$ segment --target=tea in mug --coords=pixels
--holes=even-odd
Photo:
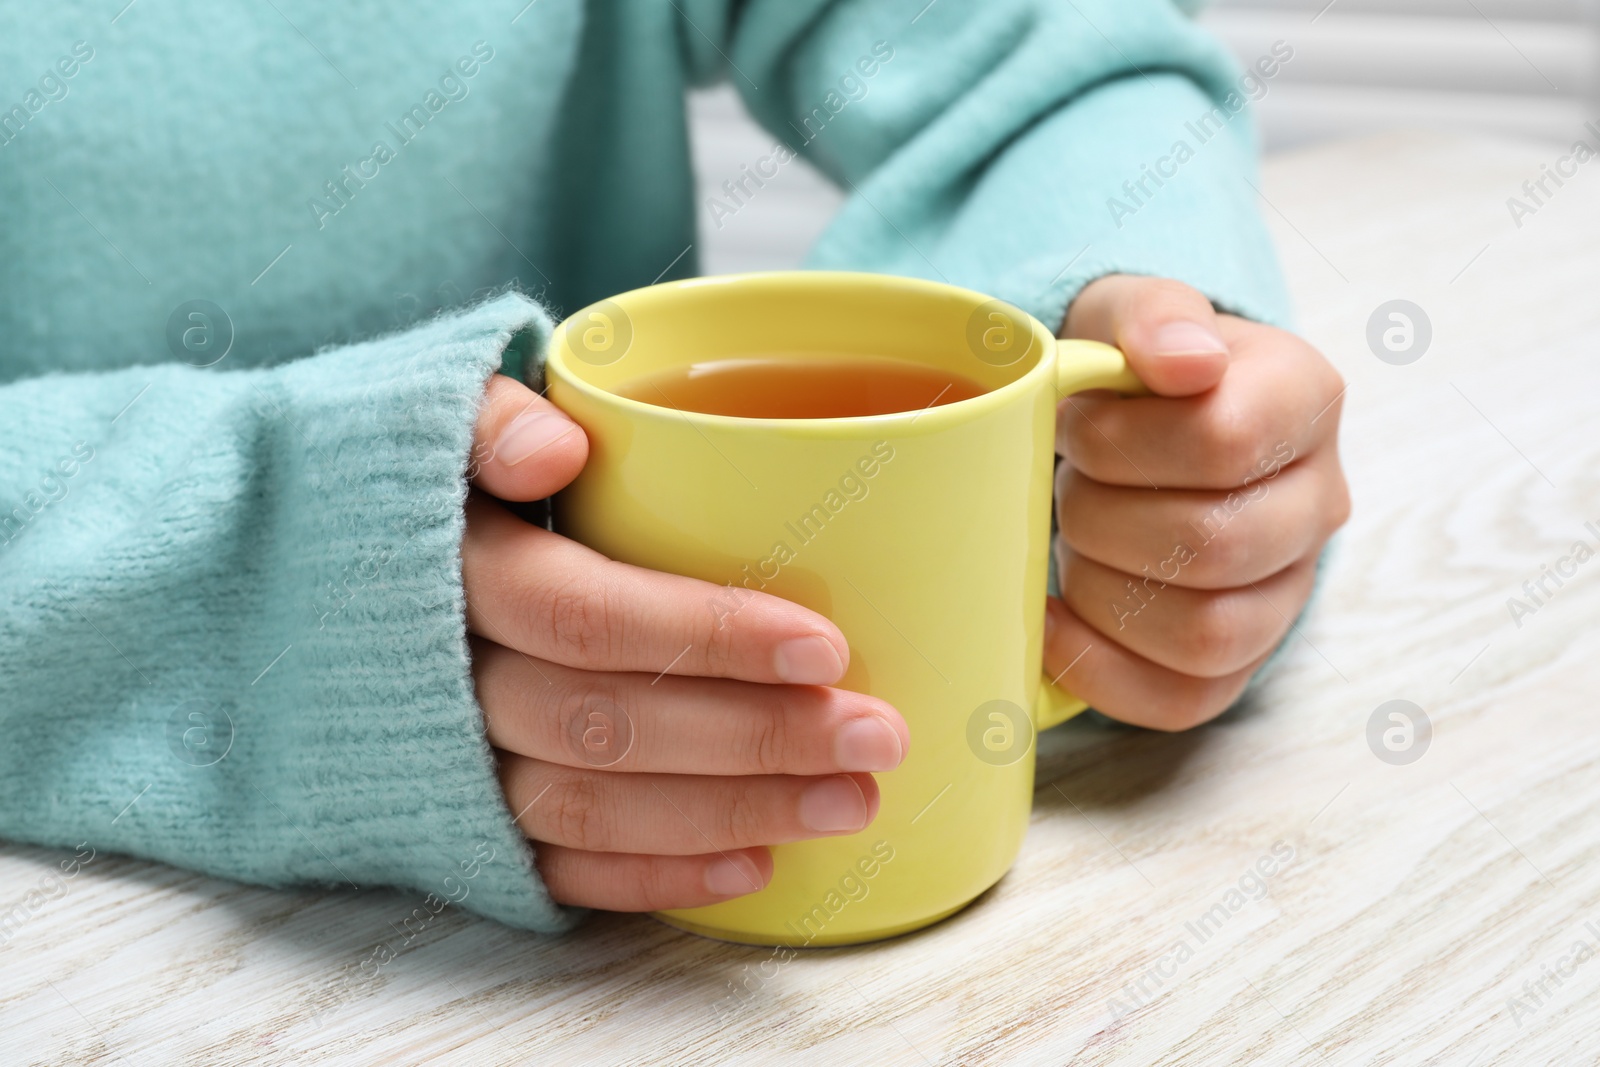
[[[716,360],[675,367],[626,382],[613,390],[619,396],[655,405],[708,414],[765,419],[828,419],[910,412],[974,398],[987,391],[982,385],[964,376],[916,362],[885,357],[845,358],[823,354],[796,353]]]

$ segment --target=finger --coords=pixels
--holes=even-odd
[[[1216,717],[1237,699],[1254,672],[1265,662],[1270,652],[1240,671],[1216,678],[1203,678],[1178,672],[1152,662],[1100,634],[1055,597],[1047,600],[1045,668],[1065,688],[1103,714],[1131,724],[1164,731],[1186,730]]]
[[[476,423],[473,451],[469,473],[475,485],[500,499],[515,501],[539,500],[549,496],[572,481],[587,460],[588,442],[583,430],[550,402],[510,377],[496,373],[490,377]]]
[[[844,774],[815,777],[781,775],[738,777],[662,774],[620,774],[565,767],[501,751],[499,779],[522,832],[533,839],[588,851],[688,855],[859,832],[877,816],[879,789],[870,774]]]
[[[539,658],[594,671],[631,671],[739,678],[749,681],[828,685],[842,677],[850,654],[843,636],[831,621],[796,604],[742,587],[726,587],[617,562],[573,541],[519,520],[492,501],[474,497],[468,501],[462,561],[469,631]]]
[[[1315,553],[1349,514],[1349,494],[1335,454],[1327,448],[1312,458],[1236,491],[1148,490],[1101,484],[1063,463],[1057,470],[1056,493],[1062,541],[1077,554],[1145,581],[1202,589],[1227,589],[1262,580]]]
[[[1164,668],[1200,678],[1230,677],[1268,654],[1281,641],[1293,618],[1310,597],[1315,579],[1316,559],[1310,556],[1252,585],[1224,590],[1196,590],[1142,580],[1070,552],[1064,552],[1061,573],[1062,599],[1075,615],[1106,638]]]
[[[1248,335],[1235,338],[1233,363],[1218,387],[1200,396],[1181,398],[1121,398],[1096,394],[1070,397],[1059,406],[1056,448],[1077,469],[1103,483],[1150,488],[1231,489],[1267,475],[1335,438],[1344,382],[1316,351],[1292,335],[1248,324]]]
[[[562,904],[624,912],[639,912],[704,906],[755,892],[769,884],[774,866],[769,850],[760,847],[689,856],[670,856],[593,852],[542,843],[536,848],[538,870],[553,899]]]
[[[499,748],[572,767],[601,767],[616,771],[715,775],[816,774],[891,770],[902,762],[909,747],[909,730],[898,712],[879,698],[840,689],[626,672],[596,673],[538,660],[483,639],[473,639],[472,662],[478,698],[484,708],[490,743]]]
[[[1063,336],[1101,341],[1121,348],[1138,377],[1157,395],[1172,397],[1193,395],[1214,387],[1223,377],[1229,363],[1229,348],[1221,333],[1217,315],[1208,298],[1190,287],[1172,280],[1128,275],[1108,275],[1090,284],[1076,297],[1067,315]]]

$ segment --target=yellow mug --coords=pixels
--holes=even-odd
[[[1143,392],[1118,350],[1095,342],[1059,341],[1037,319],[980,293],[922,280],[842,272],[779,272],[686,280],[627,292],[579,311],[555,330],[546,365],[549,398],[587,431],[591,449],[584,471],[555,499],[555,529],[617,560],[714,582],[724,590],[705,606],[721,622],[739,609],[741,589],[755,589],[799,603],[833,620],[850,644],[850,668],[838,685],[887,700],[906,718],[913,743],[902,766],[877,776],[882,802],[875,821],[859,833],[776,845],[772,881],[761,891],[716,905],[657,913],[668,924],[720,939],[759,945],[822,946],[872,941],[921,928],[957,911],[1003,877],[1018,852],[1030,815],[1035,731],[1064,721],[1086,706],[1041,676],[1057,402],[1069,393],[1096,388]],[[987,391],[973,398],[903,413],[827,419],[753,419],[676,410],[618,396],[614,390],[640,377],[689,364],[770,353],[816,353],[812,358],[888,357],[909,360],[972,379]]]

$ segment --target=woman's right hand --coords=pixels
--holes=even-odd
[[[858,832],[875,818],[880,797],[871,773],[897,767],[909,749],[909,732],[899,712],[878,698],[828,687],[844,674],[850,652],[840,631],[824,617],[780,598],[629,566],[520,519],[497,501],[541,500],[572,481],[588,457],[584,431],[551,404],[510,377],[492,377],[477,423],[474,470],[462,559],[474,680],[509,808],[536,848],[538,870],[556,901],[628,912],[702,906],[757,891],[772,877],[769,844]]]

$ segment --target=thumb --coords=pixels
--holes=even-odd
[[[1108,275],[1085,287],[1070,307],[1062,332],[1063,337],[1084,338],[1113,344],[1124,352],[1132,369],[1155,394],[1166,396],[1190,396],[1211,388],[1221,380],[1229,363],[1229,350],[1221,336],[1215,310],[1205,295],[1177,281],[1129,275]]]
[[[531,501],[546,498],[572,481],[583,467],[589,453],[585,432],[555,405],[508,376],[496,374],[490,378],[477,419],[469,475],[476,486],[494,496],[507,501]]]

